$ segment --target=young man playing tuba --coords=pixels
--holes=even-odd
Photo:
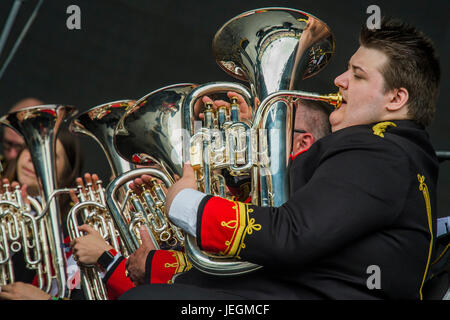
[[[434,117],[440,77],[440,67],[430,40],[414,28],[397,21],[384,19],[380,29],[370,30],[363,26],[360,37],[360,47],[350,59],[347,70],[334,80],[343,97],[342,106],[330,114],[330,118],[333,134],[317,142],[306,152],[292,161],[290,170],[291,192],[289,200],[280,207],[260,207],[204,194],[196,190],[196,183],[192,167],[186,163],[182,178],[170,188],[167,197],[166,209],[172,221],[196,238],[202,250],[242,259],[264,267],[246,275],[231,277],[209,276],[194,269],[177,277],[174,285],[139,286],[122,295],[124,299],[417,299],[423,299],[423,289],[432,256],[436,217],[436,187],[438,172],[438,161],[425,129]],[[140,248],[127,262],[132,278],[140,278],[145,272],[146,248]]]

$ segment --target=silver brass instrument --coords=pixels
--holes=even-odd
[[[153,186],[149,189],[144,189],[141,196],[134,194],[130,188],[125,197],[120,199],[118,191],[132,180],[145,174],[160,179],[166,188],[170,187],[173,182],[170,176],[159,169],[153,168],[138,168],[120,175],[109,184],[106,190],[108,207],[119,231],[122,239],[129,253],[132,253],[138,249],[140,245],[140,235],[139,230],[142,226],[146,227],[152,241],[156,249],[165,248],[165,249],[176,248],[180,248],[184,246],[184,237],[180,230],[167,219],[164,208],[165,202],[165,193],[161,184],[155,181]],[[129,218],[124,220],[122,212],[128,212]]]
[[[118,177],[107,186],[107,202],[123,240],[130,252],[134,252],[139,246],[139,240],[136,236],[136,229],[143,224],[148,227],[149,233],[156,248],[184,248],[184,236],[180,229],[171,223],[165,214],[165,197],[164,188],[169,188],[174,181],[174,173],[181,176],[182,172],[181,146],[182,142],[173,132],[178,132],[181,128],[181,120],[180,111],[182,102],[196,84],[178,84],[153,91],[140,99],[124,113],[117,125],[114,138],[115,140],[116,152],[122,151],[127,155],[120,155],[126,160],[142,166],[154,166],[147,168],[140,168],[126,173]],[[128,192],[124,199],[120,200],[116,192],[130,180],[139,177],[144,174],[150,175],[161,181],[163,185],[157,183],[150,189],[143,192],[140,199]],[[120,213],[125,204],[131,200],[132,205],[131,216],[129,220],[121,219]],[[132,130],[127,132],[128,121],[132,122]],[[153,110],[145,106],[158,106]],[[116,148],[118,143],[124,148]],[[169,139],[175,139],[168,143]],[[177,146],[172,148],[172,144]],[[148,152],[149,147],[152,151]]]
[[[94,107],[72,120],[70,126],[71,132],[84,134],[93,138],[101,147],[107,158],[113,173],[114,179],[108,184],[103,205],[107,207],[109,216],[114,223],[115,232],[120,239],[120,251],[125,257],[132,253],[139,247],[140,239],[139,227],[146,226],[156,248],[159,248],[162,243],[166,243],[169,247],[177,245],[183,239],[177,236],[179,232],[171,228],[169,223],[163,217],[165,196],[160,185],[155,182],[151,188],[145,190],[139,195],[135,194],[127,185],[133,179],[139,177],[144,173],[159,177],[170,186],[171,183],[161,171],[154,168],[146,168],[136,169],[135,165],[118,156],[114,147],[113,136],[115,128],[120,117],[133,105],[134,101],[130,100],[120,100]]]
[[[280,206],[288,199],[289,189],[287,165],[291,146],[292,127],[294,119],[293,102],[299,98],[325,101],[339,108],[342,98],[339,94],[322,95],[300,91],[301,81],[318,73],[329,61],[335,49],[334,38],[328,27],[314,16],[299,10],[283,8],[264,8],[246,12],[228,21],[216,34],[213,41],[213,51],[219,66],[232,76],[250,84],[251,94],[246,93],[244,89],[238,92],[248,101],[255,101],[255,110],[252,119],[243,122],[236,114],[236,103],[232,102],[228,118],[224,117],[225,111],[220,108],[216,112],[207,106],[202,111],[204,118],[200,119],[196,107],[200,98],[218,91],[237,91],[218,83],[210,83],[194,87],[184,99],[178,114],[172,114],[170,118],[163,115],[169,113],[162,99],[150,99],[153,103],[140,106],[140,115],[148,114],[139,126],[131,111],[125,115],[116,131],[116,146],[119,152],[126,160],[155,159],[178,173],[183,162],[189,159],[195,170],[200,191],[216,195],[223,196],[224,184],[216,170],[227,170],[233,175],[250,174],[252,186],[252,203],[261,206]],[[192,265],[203,272],[218,275],[235,275],[257,270],[260,266],[247,262],[209,254],[201,251],[197,246],[196,239],[188,235],[185,242],[186,253]],[[133,138],[142,135],[139,142],[133,143]],[[172,128],[179,128],[184,133],[178,134]],[[173,141],[183,141],[182,145]],[[217,181],[222,181],[217,188]]]
[[[68,297],[69,293],[67,281],[66,266],[66,262],[61,224],[61,216],[59,210],[58,200],[55,195],[58,194],[56,178],[55,156],[56,138],[58,130],[63,120],[74,114],[76,111],[75,107],[59,105],[42,105],[23,109],[8,114],[0,118],[0,123],[8,126],[15,130],[22,135],[30,152],[41,196],[41,206],[45,208],[35,217],[37,221],[41,220],[48,225],[48,249],[51,254],[51,264],[54,270],[54,274],[51,278],[56,280],[58,288],[58,295],[61,297]],[[50,285],[50,281],[46,284]]]
[[[256,108],[250,132],[251,141],[257,141],[246,146],[249,150],[256,145],[255,149],[248,153],[247,161],[253,162],[245,167],[251,167],[252,193],[252,203],[256,205],[279,207],[289,198],[288,159],[291,148],[292,131],[294,118],[293,103],[296,99],[308,99],[325,101],[339,108],[342,98],[339,94],[322,95],[300,91],[301,81],[318,73],[329,61],[335,49],[333,36],[327,25],[315,17],[299,10],[284,8],[264,8],[246,12],[230,20],[222,26],[216,34],[213,41],[213,51],[220,67],[235,78],[249,82],[254,99],[261,102]],[[200,251],[195,240],[187,237],[186,252],[193,266],[206,273],[222,275],[232,275],[257,270],[259,266],[237,260],[224,262],[223,257],[214,257]]]
[[[42,212],[42,208],[38,200],[28,196],[29,205],[24,198],[23,200],[19,184],[12,191],[9,184],[4,184],[3,187],[5,191],[0,194],[0,285],[10,284],[15,282],[15,278],[12,260],[12,255],[22,250],[25,260],[26,268],[36,271],[39,287],[46,292],[50,291],[51,277],[51,269],[47,235],[48,229],[44,219],[37,220],[36,217]]]
[[[134,169],[134,165],[116,156],[114,152],[112,134],[117,123],[124,111],[133,104],[134,100],[124,99],[98,105],[71,119],[69,130],[73,133],[88,136],[98,143],[106,157],[111,169],[112,176],[115,177],[123,173]],[[67,228],[69,232],[71,240],[82,236],[77,227],[83,224],[87,224],[99,232],[105,241],[107,242],[119,252],[126,255],[126,249],[118,239],[119,235],[106,203],[106,196],[102,181],[98,181],[96,187],[89,183],[86,184],[87,191],[85,194],[81,186],[77,186],[78,191],[77,195],[79,202],[73,206],[68,215],[67,222]],[[80,265],[82,286],[87,300],[107,300],[108,298],[106,287],[101,278],[99,270],[93,265]]]
[[[100,233],[103,238],[119,252],[121,250],[117,237],[118,235],[108,210],[106,206],[104,189],[99,179],[94,187],[91,182],[86,184],[87,193],[85,193],[81,186],[77,186],[78,190],[78,195],[79,202],[72,207],[68,214],[67,222],[67,226],[71,240],[81,236],[78,226],[81,224],[88,224]],[[85,293],[85,297],[89,300],[107,300],[108,298],[106,287],[102,280],[101,276],[95,265],[80,265],[82,287]]]
[[[116,125],[122,115],[135,101],[128,99],[123,100],[119,100],[103,104],[93,107],[72,119],[69,126],[70,131],[76,134],[85,135],[95,140],[101,148],[105,155],[112,171],[112,175],[115,177],[124,172],[131,170],[135,168],[133,164],[118,157],[115,151],[113,136]]]

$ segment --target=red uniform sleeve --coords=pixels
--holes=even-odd
[[[162,283],[172,283],[172,279],[174,275],[187,271],[192,267],[191,265],[187,260],[183,252],[172,250],[154,250],[149,253],[146,263],[146,282],[151,284]],[[114,300],[120,297],[122,294],[135,286],[133,282],[126,276],[126,270],[125,266],[126,258],[121,257],[114,267],[105,275],[104,280],[107,286],[108,296],[109,300]]]
[[[157,250],[153,251],[147,260],[146,276],[147,282],[152,284],[161,283],[172,283],[173,276],[184,272],[190,269],[192,266],[186,258],[185,254],[183,252],[174,250]]]
[[[111,270],[105,275],[104,280],[106,284],[108,295],[108,300],[114,300],[120,297],[122,294],[135,286],[133,282],[126,276],[126,272],[125,265],[126,260],[124,257],[120,257],[119,261],[117,262],[116,266],[113,266]]]
[[[203,250],[227,256],[238,257],[241,249],[245,248],[244,240],[246,236],[261,229],[260,224],[255,224],[255,220],[251,215],[253,211],[249,203],[233,201],[218,197],[211,197],[209,196],[204,198],[200,207],[203,208],[203,212],[213,213],[215,214],[202,214],[200,221],[200,228],[197,228],[198,232],[197,238],[200,242],[199,245]]]

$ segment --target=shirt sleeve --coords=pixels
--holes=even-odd
[[[169,217],[174,224],[181,228],[193,236],[197,235],[196,234],[197,218],[197,214],[198,208],[202,200],[205,196],[207,195],[203,193],[193,189],[187,188],[179,192],[175,197],[170,208]]]

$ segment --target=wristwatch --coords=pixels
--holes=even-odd
[[[112,249],[108,251],[106,251],[98,258],[97,263],[99,266],[105,270],[107,269],[110,264],[114,261],[114,258],[117,253],[116,250]]]

